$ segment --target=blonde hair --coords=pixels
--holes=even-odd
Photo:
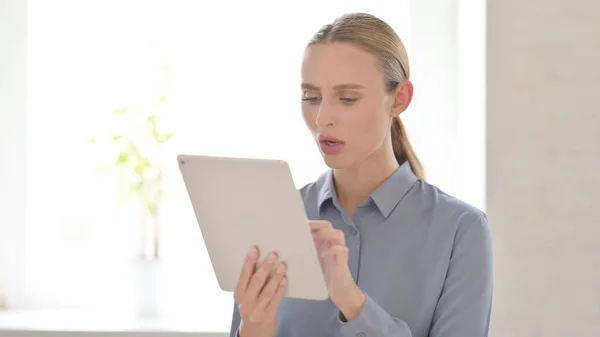
[[[410,80],[410,71],[407,52],[401,40],[392,28],[382,20],[370,14],[362,13],[350,13],[337,18],[333,23],[324,25],[311,39],[307,46],[324,43],[344,42],[353,44],[377,56],[388,92],[394,92],[401,81]],[[399,117],[395,117],[392,122],[391,131],[392,144],[395,157],[400,164],[408,161],[414,174],[419,178],[425,179],[424,168],[410,144],[403,122]]]

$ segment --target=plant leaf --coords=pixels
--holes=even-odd
[[[143,189],[144,184],[140,180],[140,182],[133,184],[132,184],[130,188],[131,192],[139,194]]]
[[[147,206],[148,211],[152,214],[156,214],[155,213],[157,209],[157,206],[155,202],[153,201],[148,201]]]
[[[160,135],[158,135],[157,140],[158,143],[161,144],[167,143],[169,141],[175,136],[175,132],[170,132]]]
[[[130,155],[129,154],[125,152],[121,152],[118,156],[116,162],[117,165],[124,165],[128,163],[130,159]]]
[[[157,118],[157,116],[155,115],[151,115],[147,117],[147,120],[151,125],[156,126]]]
[[[144,172],[145,172],[147,168],[151,166],[150,161],[146,158],[137,158],[139,159],[134,168],[135,173],[143,180],[144,178]]]
[[[159,106],[163,103],[167,101],[167,97],[166,95],[162,95],[158,100],[156,104],[155,105],[155,106]]]

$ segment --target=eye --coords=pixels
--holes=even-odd
[[[341,100],[343,104],[350,105],[354,103],[359,100],[359,95],[355,93],[347,92],[341,92],[339,95],[340,102]]]
[[[307,101],[311,103],[312,104],[318,102],[320,98],[317,92],[316,92],[309,90],[304,90],[302,93],[302,101]]]

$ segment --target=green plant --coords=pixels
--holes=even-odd
[[[162,88],[158,98],[149,99],[147,104],[140,104],[136,107],[129,107],[119,108],[112,111],[113,122],[110,124],[117,127],[118,132],[109,132],[103,137],[90,139],[89,144],[96,144],[102,141],[106,142],[110,149],[112,160],[107,166],[119,174],[119,200],[127,202],[133,199],[141,206],[140,215],[140,250],[139,254],[141,259],[158,259],[160,255],[160,239],[159,212],[164,193],[163,184],[164,172],[161,159],[161,151],[164,145],[173,139],[175,133],[171,131],[163,131],[160,126],[161,116],[167,112],[168,90],[163,86],[159,86]],[[160,71],[167,76],[162,79],[168,79],[170,74],[169,67],[163,66]]]

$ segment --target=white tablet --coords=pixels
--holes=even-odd
[[[301,196],[294,184],[289,166],[286,161],[265,159],[230,158],[194,155],[178,155],[179,167],[186,187],[217,279],[221,289],[225,291],[234,291],[247,253],[253,245],[258,245],[260,252],[259,265],[270,252],[275,251],[287,265],[288,289],[285,297],[315,300],[324,300],[329,297]]]

